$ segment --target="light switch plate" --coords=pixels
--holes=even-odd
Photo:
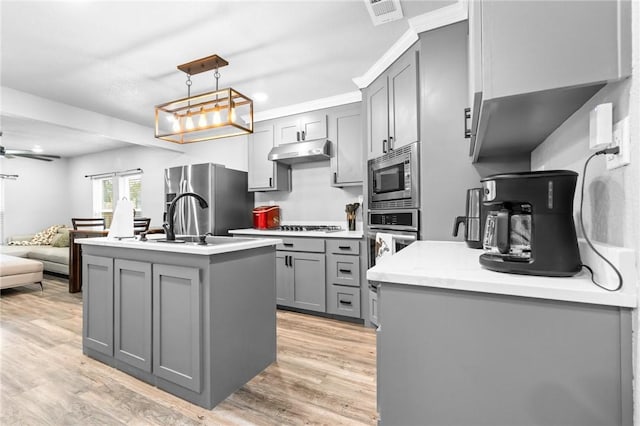
[[[616,155],[610,154],[606,155],[606,161],[607,169],[610,170],[622,167],[630,164],[630,146],[629,123],[629,118],[628,116],[613,125],[613,139],[610,147],[618,146],[620,148],[620,152]]]

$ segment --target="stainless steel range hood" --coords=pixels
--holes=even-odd
[[[293,164],[305,162],[321,161],[330,159],[330,141],[326,139],[318,139],[314,140],[283,144],[272,149],[267,156],[269,160],[275,161],[287,164]]]

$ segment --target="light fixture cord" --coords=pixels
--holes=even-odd
[[[192,83],[190,76],[190,74],[187,74],[187,78],[186,83],[188,95],[188,106],[190,109],[190,96],[191,98],[190,91]]]

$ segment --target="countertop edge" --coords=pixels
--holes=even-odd
[[[227,231],[231,234],[236,235],[265,236],[266,237],[279,237],[302,238],[321,238],[362,239],[365,234],[361,231],[346,231],[330,232],[308,231],[290,231],[268,230],[261,230],[250,228],[244,229],[236,229]]]
[[[100,238],[89,238],[76,240],[76,243],[97,246],[154,251],[200,255],[212,255],[245,250],[263,247],[274,246],[281,243],[281,239],[275,238],[247,239],[248,240],[230,242],[227,244],[217,244],[209,246],[185,245],[148,242],[144,242],[128,240],[116,240],[104,237]]]

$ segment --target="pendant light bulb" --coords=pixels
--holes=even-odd
[[[206,115],[204,111],[204,108],[201,108],[199,116],[198,127],[200,128],[204,128],[206,127],[208,123],[207,122]]]
[[[222,122],[219,106],[214,109],[213,118],[213,124],[217,126],[221,124]]]
[[[189,131],[193,130],[195,127],[193,120],[191,115],[189,114],[186,119],[185,122],[185,129]]]
[[[178,116],[174,114],[173,119],[172,129],[174,133],[177,133],[181,131],[180,120]]]
[[[235,104],[232,103],[231,105],[230,116],[230,121],[232,122],[236,122],[237,117],[236,116],[236,111]]]

